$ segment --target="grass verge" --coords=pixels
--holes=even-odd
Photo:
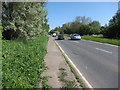
[[[101,38],[92,36],[81,36],[82,39],[90,40],[95,41],[107,43],[118,45],[120,45],[120,40],[112,39]]]
[[[72,35],[66,34],[63,35],[66,36],[70,37]]]
[[[48,36],[42,36],[38,38],[36,38],[33,40],[25,40],[27,41],[19,40],[2,40],[2,87],[5,88],[38,88],[41,76],[41,74],[45,69],[44,60],[43,60],[46,53],[46,47],[48,40]]]
[[[95,36],[91,36],[87,35],[85,36],[81,36],[82,39],[90,40],[100,42],[112,44],[116,45],[120,45],[120,40],[114,39],[109,39]],[[64,36],[66,36],[70,37],[70,35],[68,34],[64,34]]]
[[[72,73],[76,76],[75,77],[80,84],[80,85],[84,90],[86,88],[84,84],[78,75],[75,71],[71,64],[70,63],[61,50],[57,44],[55,43],[56,44],[58,48],[61,52],[64,57],[66,62],[70,68]],[[54,41],[55,41],[55,40],[54,39]]]

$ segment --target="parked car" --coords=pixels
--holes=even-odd
[[[59,34],[58,37],[59,40],[64,40],[64,35],[63,34]]]
[[[72,34],[71,37],[71,39],[81,40],[81,36],[78,34]]]
[[[53,37],[56,37],[56,33],[53,33]]]

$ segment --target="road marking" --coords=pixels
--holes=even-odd
[[[83,75],[75,65],[72,61],[64,51],[58,43],[54,40],[55,42],[58,46],[62,52],[69,61],[79,74],[88,87],[89,88],[92,90],[95,90],[93,88]]]
[[[112,52],[101,49],[97,48],[95,49],[108,53],[112,54]]]
[[[74,41],[72,42],[78,43],[80,42]]]
[[[82,39],[82,41],[86,41],[95,43],[107,45],[116,47],[120,47],[119,46],[110,44],[99,42],[98,42],[87,40]]]

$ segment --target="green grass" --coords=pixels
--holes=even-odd
[[[112,39],[101,38],[92,36],[81,36],[82,39],[90,40],[95,41],[107,43],[118,45],[120,45],[120,40]]]
[[[2,87],[5,88],[37,88],[41,79],[41,74],[45,69],[44,60],[43,60],[46,53],[46,47],[48,40],[48,36],[42,36],[38,38],[36,38],[33,40],[25,40],[27,41],[19,40],[2,40]]]
[[[87,35],[85,36],[81,36],[82,39],[90,40],[95,41],[106,43],[115,44],[116,45],[120,45],[120,40],[114,39],[109,39],[95,36],[91,36]],[[70,35],[68,34],[64,34],[64,36],[66,36],[70,37]]]
[[[43,88],[51,88],[53,87],[47,84],[48,78],[46,75],[44,78],[43,76]]]
[[[63,35],[66,36],[70,37],[72,35],[66,34]]]

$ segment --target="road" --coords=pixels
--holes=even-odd
[[[98,43],[93,41],[83,40],[72,40],[68,37],[65,37],[65,40],[57,40],[57,37],[54,37],[54,38],[64,51],[76,66],[87,80],[92,86],[92,87],[97,88],[118,88],[118,47],[113,45]]]

